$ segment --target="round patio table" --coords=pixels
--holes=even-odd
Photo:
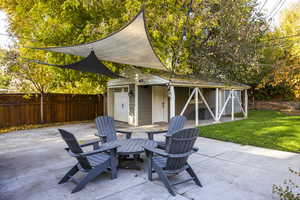
[[[153,148],[157,147],[157,143],[155,141],[146,139],[141,139],[137,138],[135,139],[127,139],[117,140],[109,142],[103,144],[103,146],[107,146],[116,145],[114,144],[120,145],[117,149],[117,154],[121,156],[128,156],[133,155],[133,158],[126,158],[123,160],[122,158],[122,164],[124,160],[125,161],[134,161],[129,164],[125,164],[123,165],[120,163],[119,167],[129,169],[136,169],[140,170],[142,168],[138,166],[137,161],[142,161],[140,158],[140,154],[144,152],[144,150],[143,146],[145,145],[155,147]]]
[[[119,156],[120,155],[138,155],[144,152],[144,150],[143,146],[145,145],[155,147],[153,148],[157,147],[157,143],[156,142],[152,140],[136,138],[137,139],[129,139],[117,140],[109,142],[103,144],[103,146],[120,145],[117,150]]]

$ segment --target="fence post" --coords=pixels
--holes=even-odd
[[[42,91],[40,94],[40,114],[41,122],[43,125],[44,121],[44,94]]]

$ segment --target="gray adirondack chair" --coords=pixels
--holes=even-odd
[[[110,142],[116,140],[117,140],[117,133],[127,134],[126,135],[126,139],[130,139],[132,134],[132,132],[119,130],[116,130],[115,125],[114,119],[112,117],[106,116],[100,116],[95,119],[96,126],[98,131],[96,135],[101,138],[102,143]]]
[[[59,184],[66,183],[69,179],[76,183],[76,187],[71,191],[74,193],[80,191],[84,186],[95,178],[103,172],[106,171],[111,171],[111,178],[113,179],[117,178],[117,149],[118,145],[111,146],[105,147],[100,147],[96,144],[100,141],[96,141],[80,145],[73,134],[69,132],[62,129],[58,129],[63,139],[67,143],[68,147],[64,149],[73,157],[77,159],[77,164],[71,168],[59,182]],[[73,177],[79,170],[87,174],[83,179],[79,181]],[[91,144],[95,147],[93,151],[87,152],[83,152],[82,147],[90,146]]]
[[[169,123],[168,126],[168,130],[154,131],[147,131],[149,141],[150,140],[154,140],[154,135],[159,134],[165,133],[166,140],[164,141],[158,141],[158,147],[162,149],[165,149],[168,138],[175,132],[183,128],[187,120],[185,116],[178,115],[171,118]]]
[[[189,156],[193,153],[199,150],[193,147],[198,135],[199,131],[197,128],[189,128],[180,130],[172,134],[172,135],[167,142],[166,150],[155,148],[148,146],[144,146],[146,154],[148,158],[148,179],[152,182],[152,175],[156,172],[159,176],[160,179],[164,184],[170,193],[174,196],[176,195],[173,186],[193,180],[198,186],[203,187],[197,176],[187,161]],[[171,183],[168,178],[167,175],[177,174],[182,172],[185,171],[192,177],[191,178],[175,183]]]

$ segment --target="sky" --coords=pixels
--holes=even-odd
[[[8,48],[11,43],[12,43],[9,37],[1,35],[2,34],[7,34],[7,31],[6,31],[8,27],[7,17],[3,11],[0,11],[0,48]]]
[[[290,7],[293,4],[297,2],[300,2],[300,0],[257,0],[259,4],[258,7],[259,11],[261,8],[262,10],[266,15],[267,17],[271,15],[273,19],[272,19],[270,23],[272,23],[273,26],[277,26],[279,23],[280,19],[280,12],[285,9]]]
[[[287,8],[292,4],[296,2],[300,2],[300,0],[258,0],[259,5],[258,6],[258,10],[262,9],[262,11],[267,15],[265,16],[271,15],[273,19],[269,22],[274,26],[278,26],[279,22],[280,11]],[[0,44],[0,48],[9,48],[9,46],[12,42],[10,38],[6,36],[1,35],[2,34],[7,34],[7,30],[8,26],[7,17],[3,11],[0,11]],[[283,1],[282,7],[280,3],[281,2],[282,3]],[[273,16],[274,12],[276,14]]]

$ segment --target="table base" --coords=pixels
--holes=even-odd
[[[119,157],[119,163],[118,167],[124,169],[125,169],[142,170],[141,163],[145,162],[144,161],[140,156],[141,155],[133,155],[133,158],[125,157]]]

